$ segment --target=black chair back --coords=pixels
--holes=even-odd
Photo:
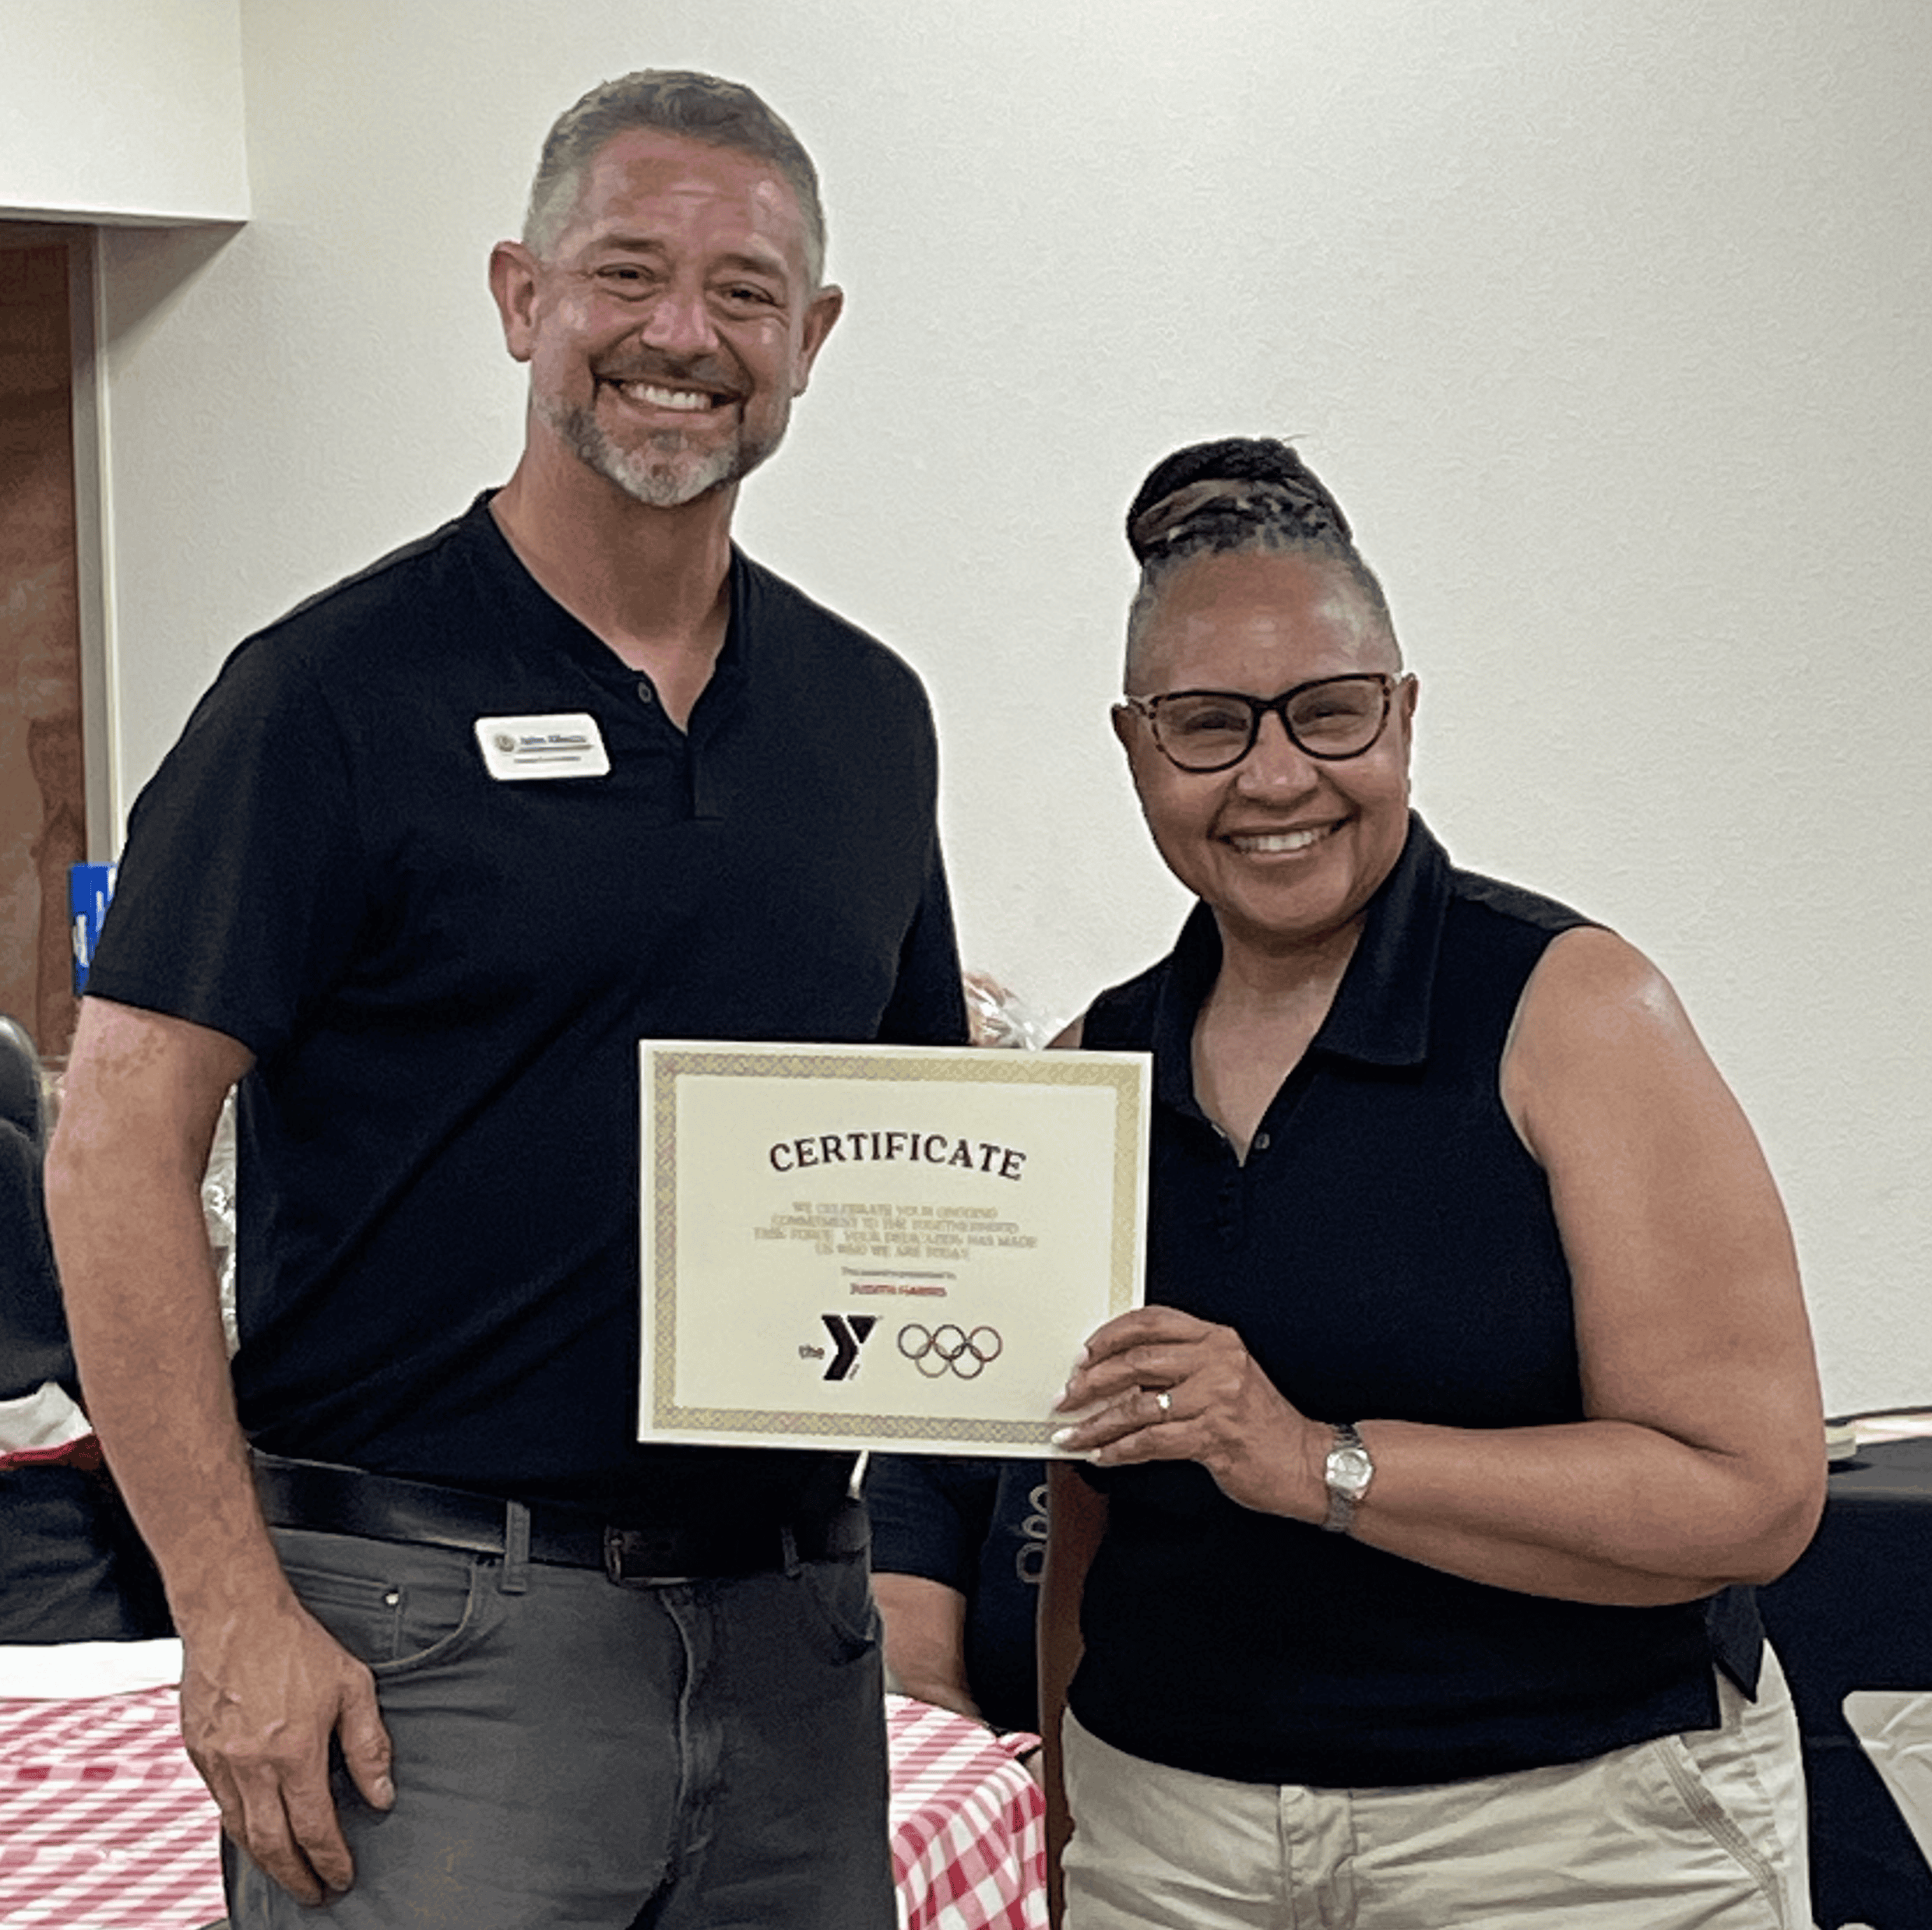
[[[30,1033],[16,1020],[0,1013],[0,1117],[12,1123],[37,1147],[44,1146],[46,1133],[39,1055]]]

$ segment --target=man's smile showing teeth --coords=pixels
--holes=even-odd
[[[626,382],[617,385],[627,399],[633,402],[686,412],[702,412],[714,407],[714,398],[705,391],[669,388],[642,382]]]
[[[1305,850],[1327,836],[1332,826],[1265,833],[1232,834],[1227,840],[1240,852],[1255,854],[1284,853]]]

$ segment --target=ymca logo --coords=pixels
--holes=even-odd
[[[843,1382],[856,1372],[860,1350],[878,1322],[878,1316],[872,1315],[824,1314],[820,1317],[832,1340],[834,1351],[822,1377],[828,1382]]]

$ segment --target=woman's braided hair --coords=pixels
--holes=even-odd
[[[1291,446],[1273,438],[1231,438],[1186,446],[1163,459],[1146,477],[1127,513],[1127,538],[1142,574],[1128,625],[1129,659],[1165,578],[1185,561],[1208,554],[1311,551],[1332,558],[1346,571],[1394,636],[1392,621],[1382,587],[1355,547],[1350,524],[1334,497]]]

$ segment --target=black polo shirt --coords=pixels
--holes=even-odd
[[[244,1427],[265,1450],[530,1496],[580,1499],[644,1516],[696,1506],[781,1509],[799,1482],[832,1481],[833,1456],[638,1447],[635,1440],[638,1296],[638,1040],[651,1037],[952,1043],[966,1037],[955,951],[935,826],[936,746],[919,681],[895,655],[734,551],[727,641],[684,732],[669,722],[652,687],[536,584],[498,532],[484,497],[463,517],[312,600],[236,650],[136,805],[90,991],[231,1034],[257,1055],[241,1097],[237,1388]],[[609,770],[565,758],[564,775],[507,776],[497,741],[535,719],[582,738],[584,718]]]
[[[1544,1174],[1521,1143],[1501,1101],[1501,1055],[1524,987],[1550,941],[1585,920],[1551,900],[1456,869],[1417,819],[1398,864],[1368,907],[1363,934],[1327,1019],[1265,1113],[1243,1163],[1195,1101],[1190,1051],[1197,1016],[1220,967],[1212,914],[1198,907],[1168,960],[1096,1001],[1084,1027],[1088,1047],[1154,1051],[1147,1298],[1236,1328],[1264,1372],[1302,1412],[1328,1421],[1392,1418],[1471,1429],[1561,1425],[1584,1418],[1570,1276]],[[1754,1683],[1757,1626],[1750,1608],[1715,1632],[1702,1604],[1638,1608],[1554,1601],[1465,1580],[1309,1525],[1242,1509],[1195,1463],[1085,1472],[1110,1494],[1109,1519],[1082,1604],[1086,1650],[1070,1696],[1075,1714],[1101,1738],[1141,1757],[1233,1780],[1378,1787],[1445,1781],[1572,1760],[1717,1720],[1712,1656]]]

